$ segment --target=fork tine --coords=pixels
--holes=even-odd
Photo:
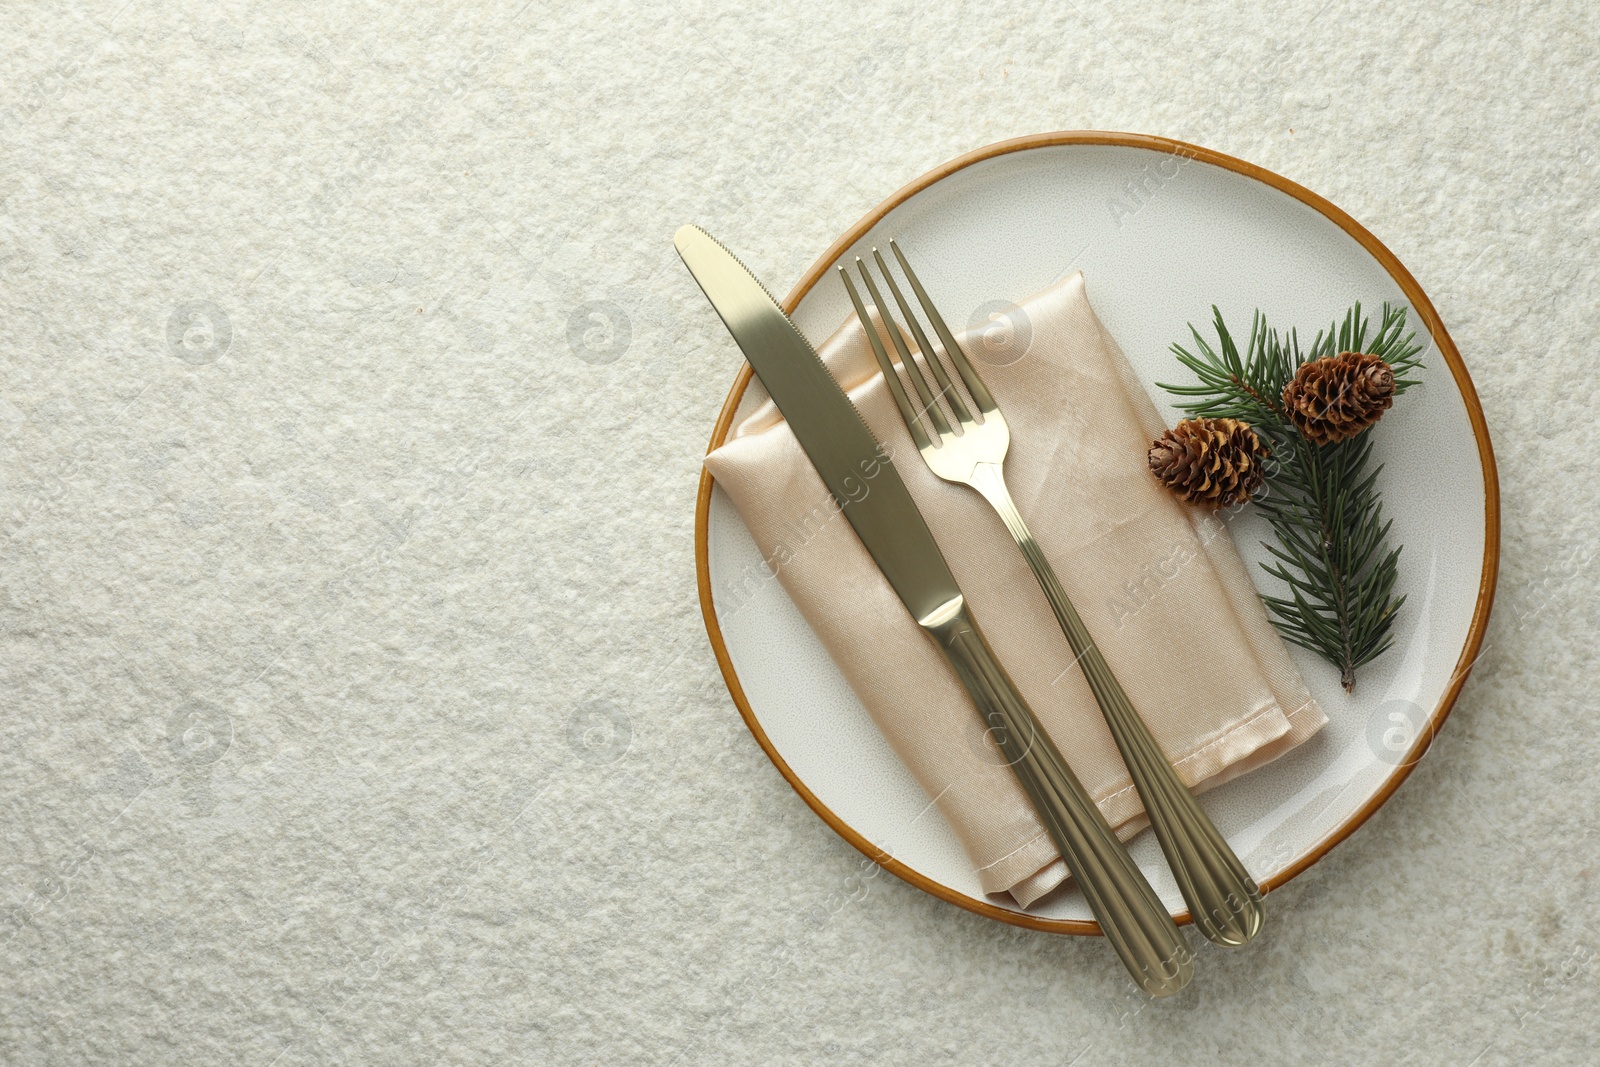
[[[875,357],[890,391],[915,444],[920,449],[929,447],[930,441],[872,322],[858,292],[845,267],[840,265],[838,270],[859,320],[865,330]],[[895,328],[889,324],[889,329],[892,334]]]
[[[907,348],[896,323],[863,260],[857,256],[856,263],[859,272],[886,327],[897,353],[906,369],[923,407],[920,412],[931,422],[930,436],[936,446],[940,444],[943,437],[951,435],[953,431],[914,358]]]
[[[896,242],[891,238],[890,247],[912,287],[918,299],[927,313],[945,350],[950,356],[980,411],[986,415],[999,409],[997,404],[934,305]]]
[[[873,255],[903,315],[909,324],[916,341],[926,361],[934,373],[943,395],[947,397],[958,422],[964,426],[972,423],[972,416],[959,392],[955,387],[911,307],[901,291],[880,252],[874,247]]]

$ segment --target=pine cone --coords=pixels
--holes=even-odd
[[[1319,445],[1331,444],[1354,436],[1374,424],[1393,403],[1395,380],[1392,368],[1377,355],[1351,351],[1323,357],[1302,365],[1284,390],[1282,399],[1291,420],[1306,438]]]
[[[1159,479],[1183,500],[1213,510],[1247,501],[1262,484],[1265,476],[1264,460],[1271,453],[1249,424],[1230,418],[1186,418],[1154,442],[1148,453],[1149,465]]]

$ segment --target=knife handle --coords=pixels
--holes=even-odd
[[[1192,977],[1193,953],[1164,906],[1023,700],[959,597],[918,621],[938,642],[998,740],[1002,750],[1110,942],[1137,984],[1152,997],[1165,997],[1181,990]]]

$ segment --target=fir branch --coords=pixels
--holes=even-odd
[[[1286,595],[1262,595],[1275,624],[1286,640],[1313,651],[1339,668],[1345,689],[1354,689],[1356,671],[1391,647],[1392,626],[1405,597],[1394,595],[1401,546],[1387,546],[1393,520],[1385,520],[1376,484],[1383,466],[1371,466],[1370,430],[1334,444],[1319,446],[1306,439],[1290,421],[1281,396],[1302,363],[1349,350],[1379,355],[1395,371],[1395,396],[1418,384],[1422,348],[1406,328],[1406,309],[1385,304],[1377,331],[1369,338],[1370,324],[1357,303],[1302,350],[1296,330],[1284,336],[1269,328],[1261,312],[1254,313],[1249,341],[1241,354],[1218,308],[1212,307],[1215,345],[1191,325],[1192,348],[1174,343],[1172,353],[1197,379],[1192,385],[1156,383],[1180,400],[1176,405],[1191,417],[1232,418],[1249,422],[1271,447],[1266,486],[1255,499],[1271,525],[1277,543],[1263,543],[1272,558],[1261,566],[1284,585]]]

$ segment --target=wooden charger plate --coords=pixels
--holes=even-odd
[[[1375,443],[1395,542],[1403,544],[1398,592],[1408,595],[1391,650],[1362,671],[1355,694],[1344,694],[1335,671],[1310,653],[1292,651],[1330,722],[1318,736],[1280,760],[1204,794],[1204,805],[1266,891],[1285,884],[1357,829],[1406,778],[1447,716],[1481,647],[1495,590],[1499,540],[1498,486],[1490,436],[1468,371],[1426,294],[1392,252],[1341,209],[1288,179],[1218,152],[1158,137],[1107,131],[1040,134],[991,145],[939,167],[895,193],[842,235],[807,271],[783,305],[814,344],[830,335],[850,311],[842,288],[829,277],[835,264],[893,236],[914,252],[933,297],[953,323],[983,322],[1073,268],[1083,269],[1093,305],[1172,424],[1179,416],[1152,382],[1186,377],[1166,349],[1218,306],[1238,330],[1259,307],[1275,326],[1298,325],[1306,340],[1357,299],[1375,314],[1384,302],[1404,303],[1425,350],[1423,382],[1388,413]],[[885,742],[777,581],[749,581],[762,572],[760,552],[727,499],[703,473],[696,504],[698,590],[708,634],[732,698],[757,741],[803,800],[842,837],[894,874],[931,894],[993,919],[1056,933],[1100,933],[1078,891],[1056,893],[1026,912],[985,895],[953,836]],[[1179,921],[1189,921],[1180,896],[1150,833],[1132,841],[1131,852]],[[711,435],[712,450],[766,394],[742,365]],[[1234,536],[1260,585],[1264,521],[1248,512],[1233,522]]]

